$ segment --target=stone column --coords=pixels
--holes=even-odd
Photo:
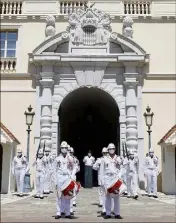
[[[138,148],[139,166],[139,185],[141,189],[143,189],[145,188],[144,181],[144,166],[143,168],[144,162],[144,119],[142,105],[142,88],[141,83],[137,88],[137,101],[138,99],[137,105],[137,109],[138,127]]]
[[[41,146],[43,147],[45,141],[45,150],[47,151],[51,151],[52,147],[52,111],[51,113],[52,105],[52,88],[54,81],[52,80],[53,74],[54,73],[43,72],[41,73],[42,79],[40,82],[42,86],[42,90],[41,107],[41,113],[40,126],[40,130]]]
[[[119,122],[120,126],[120,155],[123,156],[123,149],[122,144],[126,139],[126,123],[122,121]]]
[[[52,100],[52,153],[56,155],[58,155],[58,153],[60,150],[60,131],[59,114],[58,115],[60,104],[63,98],[60,94],[57,94],[58,89],[60,80],[60,76],[59,74],[55,74],[54,81],[54,90]]]
[[[138,83],[137,79],[136,81],[137,73],[126,73],[124,74],[125,78],[125,82],[124,83],[126,87],[126,141],[127,149],[136,151],[137,153],[138,144],[138,140],[137,121],[137,109],[136,111],[137,106],[136,87]]]

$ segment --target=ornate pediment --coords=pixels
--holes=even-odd
[[[86,46],[104,45],[108,42],[111,31],[111,25],[110,27],[111,21],[110,16],[103,12],[95,8],[93,9],[92,7],[88,7],[84,10],[85,9],[78,9],[77,12],[70,14],[68,20],[69,24],[68,31],[70,32],[71,36],[71,41],[73,45],[82,45]]]

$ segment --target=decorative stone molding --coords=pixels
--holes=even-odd
[[[104,12],[101,11],[97,9],[92,9],[91,5],[85,9],[79,9],[75,12],[69,15],[68,20],[69,23],[68,32],[70,32],[72,37],[71,42],[75,45],[82,45],[86,46],[101,45],[107,44],[111,30],[110,24],[111,22],[110,16]]]
[[[54,75],[52,73],[50,74],[47,72],[43,72],[42,71],[41,76],[43,76],[42,80],[38,81],[41,83],[42,87],[42,91],[41,106],[41,110],[40,129],[41,144],[42,148],[45,142],[45,150],[47,151],[51,151],[52,145],[52,139],[51,141],[52,133],[52,114],[51,110],[52,106],[52,88],[54,81],[51,79],[45,79],[46,77]]]
[[[54,36],[56,31],[55,26],[55,17],[52,15],[48,15],[46,19],[46,24],[45,33],[46,37],[49,37]]]
[[[132,27],[133,23],[133,19],[129,16],[126,16],[123,21],[123,35],[129,38],[132,38],[133,36],[133,31]]]
[[[99,62],[92,64],[91,63],[89,64],[93,66],[88,66],[87,64],[83,62],[84,63],[74,64],[76,63],[71,63],[73,69],[75,74],[78,85],[78,86],[83,87],[83,86],[90,87],[99,87],[103,79],[106,68],[108,64],[108,62],[103,62],[105,63]],[[84,68],[87,67],[86,69]]]
[[[45,151],[51,151],[52,143],[51,137],[52,135],[52,131],[51,126],[52,122],[51,107],[46,105],[47,106],[42,106],[41,111],[42,109],[41,114],[41,118],[40,123],[41,127],[40,131],[41,143],[42,148],[44,145],[45,142]]]
[[[136,88],[138,81],[136,81],[136,78],[127,78],[127,74],[126,77],[126,81],[125,79],[124,84],[126,87],[126,141],[127,149],[132,150],[137,152],[138,144],[138,138],[137,121],[137,113],[136,109],[137,105]]]

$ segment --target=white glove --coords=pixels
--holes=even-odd
[[[100,180],[100,186],[104,186],[104,180]]]

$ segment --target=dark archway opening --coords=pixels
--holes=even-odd
[[[96,88],[88,88],[84,87],[76,90],[67,95],[61,104],[59,111],[60,129],[60,141],[66,141],[75,151],[75,156],[80,160],[81,171],[77,174],[77,178],[83,185],[84,181],[84,166],[83,159],[85,155],[87,155],[88,150],[92,150],[92,153],[95,158],[101,157],[101,152],[103,147],[107,147],[110,142],[115,143],[117,150],[118,155],[120,150],[119,147],[120,134],[119,125],[119,110],[117,105],[115,101],[112,96],[100,89]],[[94,181],[93,185],[97,187],[97,172],[93,170],[94,174]]]

